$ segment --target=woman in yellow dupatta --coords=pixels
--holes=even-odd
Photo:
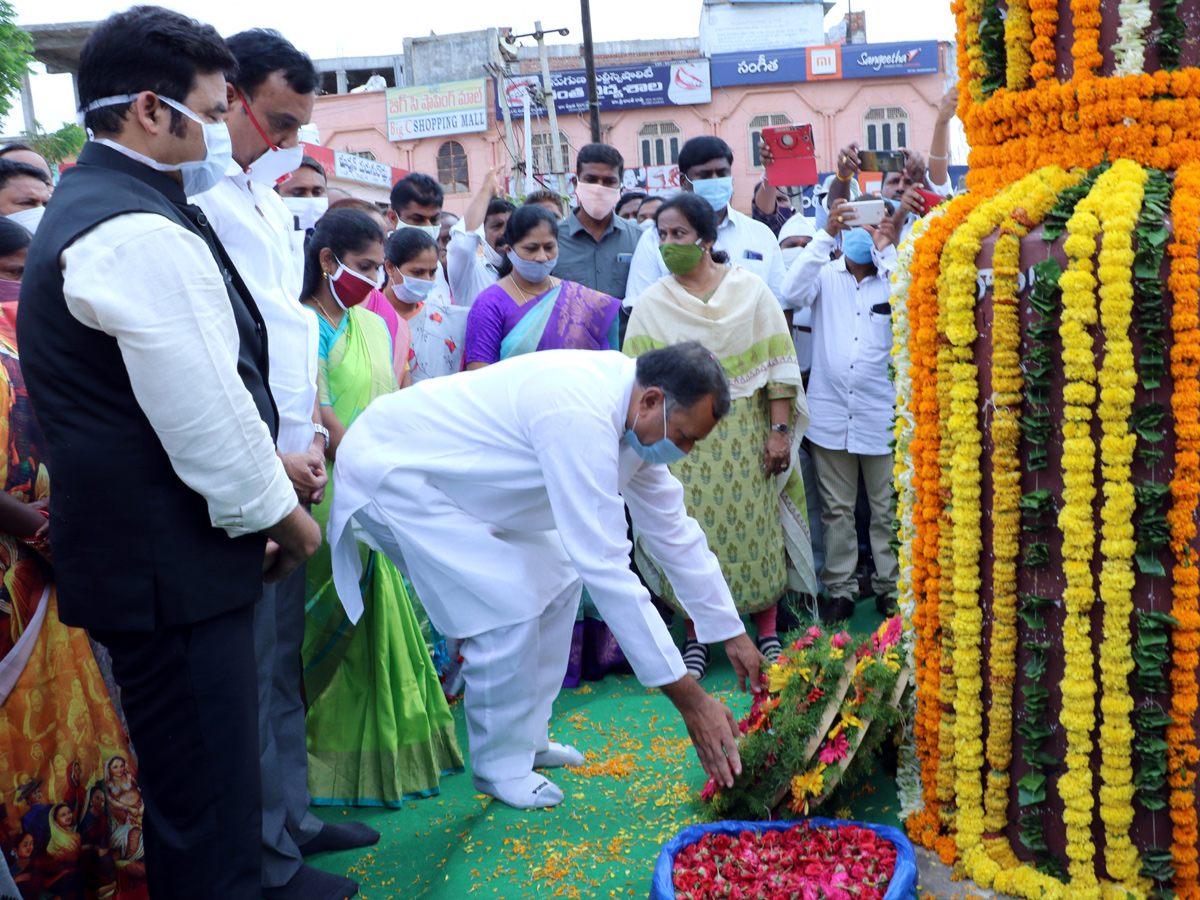
[[[306,564],[306,628],[303,650],[306,691],[309,703],[306,721],[309,757],[309,785],[314,804],[398,807],[404,799],[437,795],[441,775],[464,769],[452,719],[400,573],[385,556],[360,543],[364,574],[360,587],[365,612],[355,625],[348,620],[334,588],[328,544]],[[303,300],[320,319],[318,390],[324,422],[330,433],[329,457],[332,462],[345,431],[373,399],[398,389],[390,335],[383,318],[359,306],[378,285],[384,258],[382,229],[365,214],[350,208],[329,211],[317,224],[307,248]],[[323,502],[313,509],[313,516],[324,526],[336,484],[331,480]]]
[[[688,457],[669,467],[683,484],[688,512],[700,523],[721,566],[739,612],[754,617],[760,651],[772,662],[781,652],[775,625],[777,604],[788,589],[814,594],[816,584],[803,483],[796,452],[809,419],[798,363],[787,322],[776,299],[762,279],[743,268],[726,266],[724,253],[712,250],[718,223],[710,205],[696,194],[684,193],[662,204],[656,218],[662,256],[671,273],[640,295],[629,322],[623,349],[630,357],[682,341],[697,341],[710,350],[725,368],[734,405],[709,437],[697,443]],[[707,673],[708,654],[689,621],[682,655],[690,673],[699,680]],[[639,569],[668,604],[686,616],[670,585],[654,561],[639,554]]]

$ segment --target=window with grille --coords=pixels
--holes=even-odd
[[[909,147],[909,115],[903,107],[872,107],[863,116],[865,150],[882,150],[905,149]]]
[[[750,156],[752,160],[752,168],[762,168],[762,163],[759,151],[759,145],[762,129],[766,127],[791,124],[793,120],[788,114],[761,114],[753,117],[748,125],[750,149]]]
[[[552,148],[553,144],[552,134],[548,132],[535,132],[532,136],[532,157],[534,174],[549,174],[555,171]],[[560,147],[561,163],[565,170],[570,170],[570,148],[566,135],[560,132]]]
[[[677,163],[679,148],[682,141],[682,131],[676,123],[670,121],[645,123],[639,128],[638,136],[641,166],[664,165],[673,165]]]
[[[370,150],[362,150],[358,151],[352,150],[346,150],[347,153],[372,161],[378,161],[376,154]]]
[[[469,193],[469,173],[467,157],[463,145],[457,141],[451,140],[443,142],[437,153],[438,182],[450,193]]]

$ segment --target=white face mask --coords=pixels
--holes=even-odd
[[[485,261],[496,269],[500,267],[504,259],[504,255],[497,251],[485,238],[482,242],[482,248]]]
[[[247,167],[245,171],[250,180],[271,188],[286,182],[295,170],[299,168],[303,158],[303,148],[298,144],[291,148],[270,148]]]
[[[46,210],[46,206],[38,206],[11,214],[7,216],[9,220],[23,227],[32,234],[35,234],[42,218]]]
[[[296,230],[304,232],[313,227],[328,209],[328,197],[283,197],[283,202],[293,217]]]
[[[785,268],[789,268],[795,261],[798,256],[804,251],[804,247],[795,246],[780,250]]]
[[[184,192],[191,198],[203,193],[219,183],[232,161],[232,142],[225,122],[205,123],[195,113],[183,104],[169,98],[158,96],[159,101],[176,110],[200,125],[203,131],[206,153],[203,159],[174,164],[165,164],[108,139],[89,137],[89,138],[153,169],[162,172],[181,172]],[[80,111],[80,119],[88,112],[101,108],[129,103],[137,99],[137,93],[99,99]]]
[[[410,228],[422,231],[432,238],[436,242],[440,234],[441,224],[423,225],[415,225],[399,221],[396,227],[397,231],[404,228]]]

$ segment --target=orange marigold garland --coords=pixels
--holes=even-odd
[[[1192,769],[1200,759],[1194,727],[1198,692],[1196,670],[1200,660],[1200,558],[1190,544],[1196,536],[1195,516],[1200,489],[1200,316],[1200,278],[1197,273],[1200,248],[1200,161],[1183,165],[1177,173],[1171,209],[1175,233],[1170,249],[1171,271],[1168,285],[1174,299],[1171,323],[1174,341],[1171,351],[1172,400],[1175,422],[1175,474],[1170,486],[1174,504],[1167,517],[1171,530],[1171,546],[1174,553],[1172,615],[1180,624],[1172,633],[1173,652],[1170,678],[1173,690],[1170,713],[1175,722],[1167,728],[1171,820],[1173,825],[1174,888],[1179,900],[1200,900],[1200,869],[1197,865],[1196,773]]]
[[[949,236],[982,198],[972,193],[952,200],[941,217],[932,220],[914,247],[913,278],[909,291],[911,377],[913,386],[912,410],[917,424],[911,449],[914,458],[916,497],[913,522],[918,536],[914,542],[914,590],[918,596],[914,623],[918,629],[915,653],[918,659],[917,680],[918,711],[915,731],[922,770],[923,809],[909,817],[907,825],[910,836],[928,849],[937,850],[944,863],[953,863],[955,856],[954,839],[944,833],[943,808],[939,798],[939,782],[949,781],[948,800],[953,801],[953,748],[945,759],[941,756],[942,682],[943,659],[948,663],[950,653],[942,647],[941,588],[942,573],[938,564],[943,539],[942,525],[945,514],[941,492],[941,453],[938,363],[939,344],[937,279],[941,252]],[[923,564],[915,551],[918,541],[924,557]],[[918,574],[918,566],[922,566],[923,582]]]
[[[1057,0],[1029,0],[1030,18],[1032,23],[1034,38],[1030,46],[1030,51],[1033,60],[1029,76],[1035,81],[1052,78],[1055,74],[1056,58],[1055,40],[1058,32],[1058,7]]]
[[[1072,0],[1071,7],[1073,18],[1074,42],[1072,48],[1075,79],[1092,74],[1103,64],[1103,57],[1099,48],[1100,35],[1099,30],[1102,20],[1100,9],[1100,0]]]

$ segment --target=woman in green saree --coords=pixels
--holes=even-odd
[[[385,556],[360,543],[364,575],[360,585],[365,611],[356,625],[348,620],[333,584],[328,544],[307,563],[306,628],[303,649],[305,684],[309,706],[306,719],[310,791],[317,805],[399,806],[403,800],[438,794],[440,775],[464,769],[452,719],[400,573]],[[306,250],[303,300],[320,321],[318,389],[324,423],[330,432],[329,459],[334,460],[342,435],[373,399],[397,389],[390,335],[383,319],[359,305],[380,282],[384,236],[379,226],[361,211],[332,210],[319,220]],[[311,511],[324,528],[335,485],[331,480],[323,502]]]

